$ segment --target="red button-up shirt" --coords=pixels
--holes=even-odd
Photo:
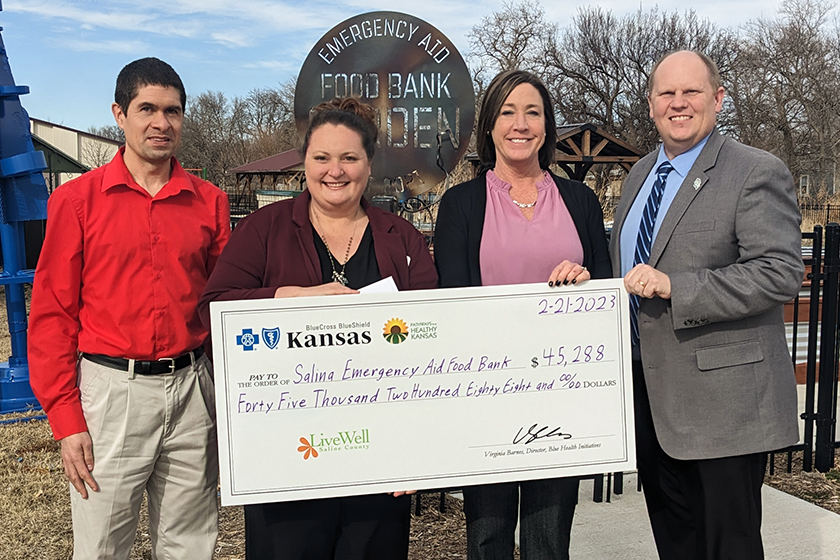
[[[134,181],[123,161],[123,148],[110,163],[57,188],[49,199],[47,232],[35,274],[31,306],[28,343],[30,380],[34,393],[46,412],[56,439],[87,430],[77,386],[76,364],[78,351],[146,361],[178,356],[202,345],[208,336],[195,309],[208,278],[230,234],[228,201],[224,191],[186,172],[173,157],[170,181],[153,197]]]

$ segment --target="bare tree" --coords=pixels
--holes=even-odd
[[[598,7],[581,8],[571,26],[544,40],[543,55],[536,58],[543,64],[540,72],[552,93],[560,121],[569,123],[588,122],[600,125],[612,134],[643,150],[651,150],[658,144],[658,135],[648,114],[647,85],[649,73],[655,61],[668,52],[683,49],[694,49],[704,51],[717,61],[723,74],[729,70],[737,43],[735,33],[698,17],[692,9],[683,14],[640,10],[620,18]]]
[[[111,161],[118,148],[114,145],[91,137],[82,136],[80,139],[80,149],[79,160],[85,165],[91,168],[99,167]],[[88,128],[87,132],[93,135],[122,143],[126,142],[122,131],[116,124],[99,127],[92,126]]]
[[[735,110],[733,124],[737,135],[745,142],[773,152],[785,161],[795,176],[809,175],[811,194],[823,193],[834,184],[835,163],[838,155],[838,135],[840,131],[840,101],[836,93],[840,85],[840,45],[837,25],[830,29],[828,17],[833,6],[822,0],[785,0],[775,18],[753,20],[748,25],[738,53],[737,63],[727,84]]]
[[[248,121],[249,135],[252,142],[252,155],[254,159],[264,158],[283,151],[295,148],[299,142],[294,120],[294,95],[296,83],[296,79],[292,78],[282,84],[277,88],[258,88],[250,91],[245,100],[248,111]]]
[[[115,124],[98,127],[92,126],[88,128],[87,132],[92,134],[123,143],[125,142],[125,138],[123,130]]]
[[[236,97],[228,100],[222,92],[205,92],[192,99],[185,114],[183,130],[183,140],[179,156],[183,165],[188,168],[207,168],[207,179],[220,187],[225,185],[226,180],[225,171],[248,162],[250,158],[248,131],[248,108],[246,100]]]
[[[112,160],[118,149],[118,146],[87,137],[80,137],[80,162],[92,169],[104,165]]]
[[[501,10],[483,18],[480,24],[473,26],[467,36],[471,48],[467,58],[472,69],[477,101],[483,96],[484,90],[491,79],[500,72],[513,69],[534,70],[538,64],[537,59],[540,55],[540,46],[546,37],[556,34],[556,24],[545,21],[544,10],[538,0],[523,0],[518,3],[506,0]]]

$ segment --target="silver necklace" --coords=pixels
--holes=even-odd
[[[536,199],[534,202],[527,204],[521,203],[516,200],[512,198],[511,197],[511,201],[518,207],[522,209],[533,208],[536,203]]]
[[[332,270],[332,280],[346,286],[348,285],[348,281],[345,275],[345,270],[348,260],[349,262],[350,251],[357,228],[358,220],[354,223],[353,230],[349,239],[345,255],[345,260],[340,270],[336,270],[336,262],[333,256],[327,241],[325,235],[319,232],[319,235],[323,242],[327,250]],[[320,228],[325,231],[316,212],[313,209],[313,214]]]

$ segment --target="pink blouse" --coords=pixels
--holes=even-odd
[[[553,179],[546,171],[542,179],[537,182],[537,199],[532,219],[528,221],[512,200],[509,194],[511,187],[491,170],[486,173],[487,202],[480,251],[480,264],[482,285],[498,285],[547,282],[552,270],[565,259],[579,264],[583,263],[583,248],[573,221]]]

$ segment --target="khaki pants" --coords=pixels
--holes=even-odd
[[[79,383],[83,410],[92,440],[95,465],[92,473],[100,488],[100,492],[90,492],[86,501],[70,487],[74,537],[74,560],[104,559],[123,560],[128,558],[135,534],[144,489],[148,494],[150,531],[153,559],[211,560],[218,530],[217,484],[218,464],[215,424],[214,388],[208,357],[202,356],[195,363],[172,374],[149,376],[135,375],[99,365],[83,359],[79,362]]]

